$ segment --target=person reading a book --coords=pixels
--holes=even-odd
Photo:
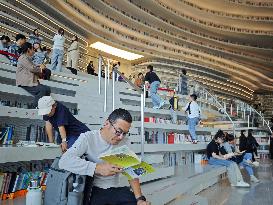
[[[132,122],[132,116],[127,110],[119,108],[113,111],[105,122],[100,130],[94,130],[82,133],[72,147],[63,154],[59,162],[59,166],[60,168],[76,174],[92,176],[94,177],[91,201],[91,204],[98,205],[115,205],[119,204],[130,205],[146,205],[150,204],[142,194],[139,179],[135,178],[128,181],[133,191],[133,193],[128,186],[120,187],[119,180],[120,175],[123,171],[122,167],[104,161],[99,157],[104,153],[106,153],[112,150],[114,145],[118,145],[128,133]],[[88,161],[80,157],[85,154],[88,160]]]
[[[252,162],[252,154],[250,153],[245,153],[245,151],[243,151],[241,152],[236,150],[236,146],[235,138],[233,135],[229,134],[227,134],[226,139],[226,141],[221,148],[220,151],[222,155],[228,154],[232,153],[234,156],[229,159],[235,162],[245,169],[250,177],[251,182],[257,183],[260,181],[254,176],[254,172],[252,167],[256,167],[260,165],[256,162]]]
[[[69,109],[59,102],[55,101],[51,96],[45,96],[40,98],[38,102],[38,115],[42,115],[45,123],[46,132],[51,143],[54,141],[53,134],[53,128],[58,132],[61,138],[61,148],[64,153],[68,148],[70,148],[78,138],[80,134],[91,130],[84,124],[75,118],[69,110]]]
[[[228,160],[234,156],[234,153],[222,155],[220,151],[220,148],[223,143],[224,135],[223,131],[219,130],[215,135],[212,141],[208,144],[207,149],[208,164],[213,165],[217,165],[224,166],[227,168],[227,172],[228,178],[231,184],[231,186],[243,187],[247,187],[251,186],[248,183],[244,182],[242,175],[238,166],[237,163],[234,162],[230,160]]]

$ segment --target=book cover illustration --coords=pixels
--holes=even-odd
[[[139,178],[139,177],[155,171],[153,167],[147,163],[143,161],[132,151],[125,145],[124,146],[118,147],[111,150],[99,156],[99,158],[105,161],[110,163],[124,168],[124,170],[123,174],[129,178],[130,179],[135,178]]]

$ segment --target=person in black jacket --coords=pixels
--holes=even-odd
[[[144,81],[149,83],[150,85],[150,89],[151,97],[154,109],[160,109],[164,104],[165,103],[164,100],[161,99],[159,95],[157,95],[157,91],[161,82],[159,78],[155,72],[153,72],[153,66],[148,64],[147,69],[149,69],[149,73],[148,71],[145,76]]]
[[[246,153],[252,153],[252,161],[255,161],[254,152],[257,156],[257,148],[259,145],[256,140],[253,136],[252,134],[252,130],[250,129],[248,132],[248,137],[246,137],[244,133],[245,133],[245,130],[243,130],[241,131],[241,135],[239,139],[239,150],[242,151],[246,150]]]

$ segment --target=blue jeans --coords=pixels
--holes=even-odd
[[[191,136],[192,140],[196,140],[197,139],[196,132],[196,125],[198,124],[199,120],[199,118],[197,117],[193,118],[188,118],[188,126],[189,132]]]
[[[171,108],[170,109],[171,119],[172,123],[176,124],[177,122],[177,116],[176,111]]]
[[[51,60],[51,65],[50,69],[56,71],[54,70],[61,72],[62,70],[62,64],[64,53],[64,51],[59,49],[53,49]]]
[[[231,184],[236,185],[239,181],[243,181],[243,178],[239,169],[237,163],[234,162],[230,160],[222,160],[211,157],[210,158],[208,162],[211,165],[216,165],[225,166],[227,169],[228,178]]]
[[[155,81],[151,83],[150,87],[151,97],[153,105],[154,106],[155,106],[159,107],[161,102],[161,98],[160,98],[158,94],[157,96],[157,91],[159,87],[160,83],[159,81]]]
[[[233,163],[235,163],[235,162],[228,160],[222,160],[211,157],[210,157],[208,161],[208,164],[215,165],[225,166],[228,167]]]
[[[246,169],[247,173],[251,176],[252,175],[254,175],[253,168],[245,161],[250,160],[252,160],[252,153],[245,153],[243,159],[244,160],[240,163],[240,167],[241,166],[245,167],[243,168]]]

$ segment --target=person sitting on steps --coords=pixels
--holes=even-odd
[[[143,195],[141,189],[139,179],[133,179],[129,181],[132,190],[132,192],[128,186],[120,187],[119,180],[120,174],[122,171],[121,167],[108,163],[102,161],[99,157],[101,154],[110,151],[116,145],[120,144],[129,131],[132,121],[132,116],[127,110],[119,108],[112,112],[104,123],[102,129],[89,131],[81,134],[73,146],[63,154],[59,162],[59,166],[60,168],[76,174],[92,176],[94,177],[93,187],[91,197],[91,205],[115,205],[119,204],[134,205],[148,205],[149,203]],[[86,154],[88,161],[80,158],[84,154]]]
[[[228,154],[224,155],[222,155],[220,151],[220,147],[224,140],[224,134],[222,130],[219,130],[215,135],[212,141],[208,144],[207,149],[208,164],[213,165],[225,166],[227,169],[227,173],[229,181],[231,184],[231,186],[243,187],[247,187],[251,186],[248,183],[244,182],[242,175],[239,168],[238,167],[237,163],[234,162],[228,159],[232,157],[233,155]]]
[[[42,78],[43,70],[46,69],[46,68],[44,64],[38,65],[40,66],[35,66],[33,62],[32,61],[32,57],[34,54],[34,50],[32,44],[28,42],[27,42],[21,46],[22,55],[19,57],[16,71],[16,85],[20,87],[21,87],[34,96],[34,104],[35,108],[38,104],[38,100],[42,97],[45,96],[49,96],[51,92],[50,88],[48,86],[40,84],[39,79],[41,76]]]

